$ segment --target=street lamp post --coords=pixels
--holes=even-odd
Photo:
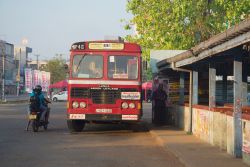
[[[2,53],[2,101],[6,101],[5,96],[5,45],[4,41],[0,41],[1,45],[0,45]]]
[[[21,49],[20,47],[19,54],[19,59],[18,66],[18,70],[16,78],[17,86],[17,96],[19,96],[20,84],[19,86],[20,82],[20,70],[21,56]]]
[[[41,55],[36,54],[35,57],[36,55],[37,66],[37,70],[39,70],[39,56]]]

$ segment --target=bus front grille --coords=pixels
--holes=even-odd
[[[71,97],[76,98],[89,98],[89,89],[87,88],[72,88],[71,91]]]
[[[117,99],[120,99],[121,97],[121,92],[134,92],[138,91],[137,89],[129,88],[121,88],[117,90],[113,90],[97,89],[93,89],[77,87],[71,89],[71,95],[69,95],[73,98],[82,98],[86,99],[91,98],[93,103],[96,104],[115,104]]]
[[[93,103],[96,104],[115,104],[117,99],[121,98],[120,97],[120,93],[119,91],[111,90],[91,90],[91,98]]]

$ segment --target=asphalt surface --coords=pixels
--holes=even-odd
[[[181,167],[183,166],[173,154],[156,143],[155,139],[151,136],[149,132],[144,130],[136,132],[130,126],[122,125],[86,125],[84,132],[73,134],[69,133],[66,123],[66,104],[62,102],[51,104],[51,114],[49,128],[47,131],[41,130],[37,133],[25,130],[27,123],[26,112],[27,108],[27,104],[0,104],[0,167],[41,167],[64,167],[68,166],[75,167],[81,166],[88,167],[117,167],[115,166],[128,167],[132,166],[139,167],[164,167]],[[143,120],[149,121],[150,109],[150,105],[146,104],[144,107],[145,113],[145,119]]]

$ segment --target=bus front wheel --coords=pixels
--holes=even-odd
[[[81,132],[83,129],[85,125],[85,122],[81,120],[67,120],[67,124],[70,131],[73,132]]]

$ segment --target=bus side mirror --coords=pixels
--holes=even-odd
[[[69,72],[69,68],[67,64],[64,64],[64,68],[67,73]]]
[[[64,69],[67,70],[68,70],[68,65],[66,64],[64,64]]]
[[[147,67],[148,65],[146,60],[143,60],[143,70],[146,71],[147,71]]]

